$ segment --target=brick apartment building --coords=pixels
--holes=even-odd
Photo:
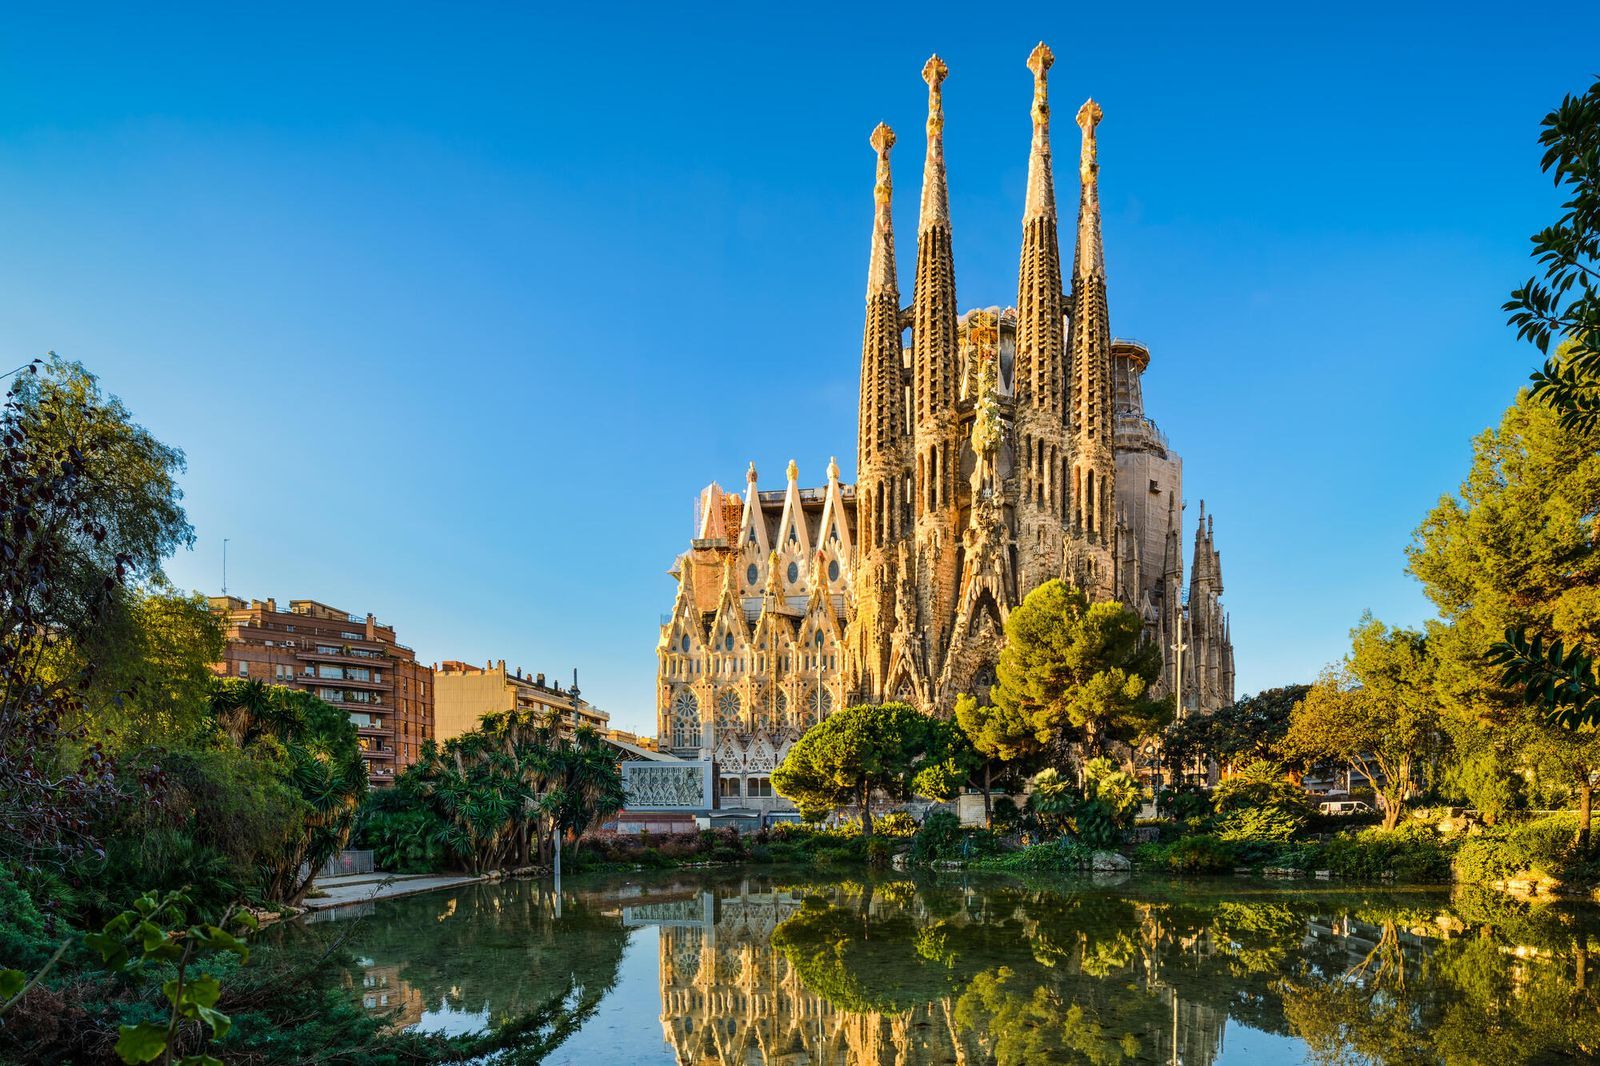
[[[474,729],[483,715],[501,713],[514,709],[531,710],[553,715],[569,731],[581,725],[589,726],[604,735],[609,735],[609,714],[596,708],[582,698],[577,687],[563,688],[559,681],[547,682],[544,673],[525,674],[520,667],[508,672],[505,659],[477,667],[454,659],[435,664],[433,672],[434,688],[435,737],[442,742]]]
[[[378,623],[373,615],[357,616],[312,600],[291,600],[287,611],[280,611],[274,599],[248,601],[235,597],[211,597],[211,608],[223,617],[226,642],[223,661],[214,667],[223,676],[253,679],[308,691],[332,705],[346,709],[357,728],[371,784],[384,787],[418,758],[422,742],[434,736],[434,699],[432,670],[416,660],[412,649],[398,643],[393,627]]]

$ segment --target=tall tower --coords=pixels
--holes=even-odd
[[[928,87],[927,141],[917,240],[917,261],[912,311],[912,336],[915,562],[917,595],[922,605],[928,668],[936,677],[947,650],[959,575],[957,483],[962,444],[956,408],[958,363],[957,313],[948,189],[942,139],[943,120],[941,87],[949,68],[936,54],[928,60],[921,74]]]
[[[1050,49],[1041,42],[1030,55],[1027,64],[1033,75],[1032,133],[1018,290],[1014,384],[1016,436],[1015,452],[1017,580],[1019,589],[1030,589],[1062,572],[1064,567],[1065,475],[1069,462],[1067,382],[1065,359],[1062,277],[1049,134],[1049,110],[1046,76],[1054,58]]]
[[[898,546],[905,534],[907,447],[899,299],[894,253],[891,205],[892,188],[889,154],[896,137],[888,125],[878,124],[869,140],[876,153],[875,208],[866,296],[858,433],[858,479],[857,496],[859,569],[858,602],[851,643],[859,674],[851,682],[867,695],[881,695],[886,685],[890,640],[895,622],[895,562]]]
[[[1096,128],[1103,115],[1100,106],[1091,99],[1079,111],[1076,119],[1082,131],[1080,162],[1081,195],[1071,297],[1070,350],[1072,377],[1072,526],[1082,543],[1086,584],[1093,595],[1107,595],[1111,590],[1115,457],[1114,453],[1111,350],[1099,200]]]

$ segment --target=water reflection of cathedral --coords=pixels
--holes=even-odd
[[[623,910],[626,925],[658,927],[662,1034],[682,1066],[909,1066],[956,1063],[973,1066],[996,1063],[995,1033],[974,1019],[959,990],[898,1011],[844,1009],[807,984],[792,958],[772,945],[774,931],[804,908],[802,894],[787,890],[754,890],[747,884],[739,893],[720,896],[705,890],[685,899],[650,903]],[[1122,1046],[1138,1050],[1122,1061],[1210,1066],[1220,1056],[1227,1013],[1214,1005],[1188,1000],[1162,979],[1159,950],[1145,950],[1117,965],[1124,995],[1139,1001],[1131,1011],[1121,1002],[1114,1011],[1125,1022],[1137,1017],[1139,1032]],[[1183,951],[1204,954],[1205,944],[1188,944]],[[1097,983],[1110,975],[1094,974]],[[1108,1017],[1107,1032],[1117,1023]],[[1063,1004],[1069,1014],[1077,1004]]]

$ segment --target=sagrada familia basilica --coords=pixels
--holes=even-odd
[[[1055,577],[1080,587],[1093,599],[1117,598],[1141,613],[1147,638],[1165,651],[1161,691],[1179,693],[1184,713],[1208,712],[1233,700],[1234,667],[1212,519],[1201,503],[1186,597],[1181,546],[1182,462],[1144,410],[1140,380],[1151,359],[1146,346],[1111,336],[1101,229],[1096,132],[1103,111],[1092,99],[1078,111],[1080,198],[1073,261],[1064,285],[1052,164],[1047,77],[1053,54],[1041,43],[1027,60],[1033,75],[1032,133],[1016,306],[958,311],[942,132],[945,62],[933,56],[922,70],[929,94],[913,293],[906,307],[898,287],[891,210],[891,129],[881,124],[871,134],[877,173],[862,352],[856,483],[843,483],[833,461],[820,488],[802,488],[792,461],[783,490],[762,491],[753,464],[741,495],[712,484],[699,494],[693,540],[671,569],[679,588],[658,645],[659,743],[674,754],[717,762],[723,797],[755,800],[772,795],[766,776],[804,729],[847,702],[898,699],[931,713],[948,713],[959,693],[985,694],[993,683],[1007,616],[1030,590]]]

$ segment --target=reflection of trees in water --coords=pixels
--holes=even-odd
[[[1480,894],[1264,887],[1252,882],[1102,886],[1072,882],[1037,884],[997,879],[795,880],[728,872],[568,888],[559,920],[547,886],[509,883],[393,902],[357,930],[349,948],[436,1010],[442,1005],[501,1021],[544,1007],[526,1063],[565,1037],[614,984],[630,927],[658,926],[661,1025],[681,1064],[829,1064],[1013,1066],[1040,1063],[1211,1065],[1218,1058],[1227,1021],[1305,1040],[1317,1062],[1521,1064],[1588,1060],[1600,1049],[1600,1011],[1586,950],[1596,931],[1592,910],[1532,907]]]
[[[1352,945],[1345,968],[1313,973],[1303,971],[1280,982],[1283,1010],[1292,1031],[1306,1041],[1318,1063],[1566,1063],[1600,1058],[1600,1003],[1588,972],[1592,914],[1520,903],[1474,890],[1458,894],[1442,922],[1464,935],[1438,938],[1441,916],[1378,903],[1356,910],[1338,931]]]
[[[1128,891],[987,884],[953,892],[947,883],[894,883],[876,888],[847,884],[798,887],[806,899],[773,931],[769,965],[799,979],[801,993],[821,1000],[835,1030],[857,1026],[848,1061],[1031,1063],[1215,1062],[1226,1019],[1305,1040],[1320,1061],[1533,1063],[1574,1061],[1600,1050],[1600,1015],[1586,970],[1589,931],[1575,913],[1468,896],[1268,890],[1256,898],[1216,899],[1215,889],[1149,886]],[[901,1032],[923,1033],[922,1042],[907,1045]]]
[[[565,893],[559,920],[549,884],[513,881],[503,884],[467,886],[452,893],[432,893],[383,902],[357,924],[330,922],[283,928],[280,937],[307,942],[296,946],[306,952],[325,950],[339,941],[352,958],[352,985],[384,988],[397,1025],[415,1025],[427,1010],[458,1014],[504,1030],[512,1055],[495,1061],[509,1063],[536,1062],[576,1030],[615,985],[627,935],[613,907]],[[364,993],[361,1000],[372,1009],[383,1009],[382,998]]]

